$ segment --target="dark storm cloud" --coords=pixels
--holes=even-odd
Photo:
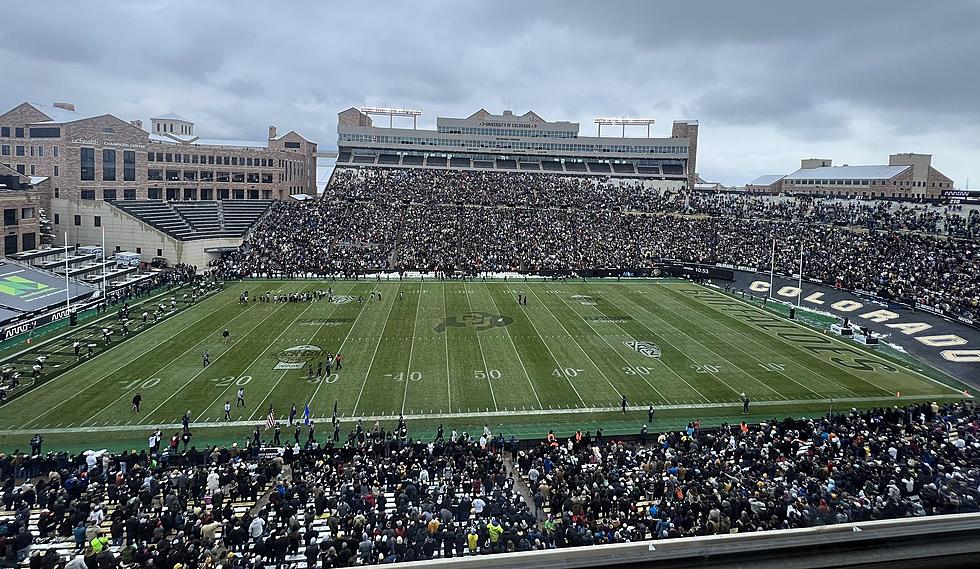
[[[188,2],[6,2],[0,28],[0,56],[6,75],[0,103],[5,109],[24,101],[70,100],[85,112],[111,112],[129,120],[174,111],[195,120],[200,135],[261,140],[269,124],[298,131],[328,148],[335,145],[336,112],[355,104],[383,104],[423,108],[422,126],[432,127],[436,115],[464,116],[484,106],[492,112],[533,110],[545,118],[579,121],[584,134],[594,134],[593,117],[605,115],[655,116],[655,134],[666,135],[673,119],[699,119],[702,124],[699,165],[704,177],[738,184],[760,173],[793,171],[801,157],[820,155],[851,163],[884,161],[891,151],[933,152],[935,165],[962,184],[968,175],[980,180],[973,158],[980,149],[980,107],[974,101],[980,85],[980,34],[976,29],[980,8],[977,2],[776,2],[524,1],[464,2],[434,0],[422,2]]]

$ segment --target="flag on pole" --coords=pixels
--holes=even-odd
[[[303,422],[306,426],[307,425],[309,424],[312,417],[311,418],[311,413],[310,408],[308,402],[305,406],[305,408],[303,416]]]
[[[271,429],[275,426],[276,422],[274,412],[271,408],[267,417],[266,426],[266,430]]]

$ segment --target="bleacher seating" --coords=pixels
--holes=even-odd
[[[445,167],[447,164],[447,160],[445,157],[429,156],[426,160],[426,165],[432,167]]]
[[[469,158],[453,157],[450,162],[450,165],[455,168],[459,167],[460,168],[467,168],[471,167],[471,162]]]
[[[589,171],[596,173],[608,173],[612,171],[608,163],[604,163],[588,163]]]
[[[172,237],[182,241],[226,237],[241,237],[268,209],[271,203],[267,200],[223,200],[221,201],[191,201],[175,202],[153,201],[115,201],[112,205]]]
[[[424,157],[417,155],[405,155],[402,159],[402,164],[408,166],[419,166],[423,165]]]
[[[362,156],[358,155],[353,157],[353,162],[356,164],[375,164],[376,156]]]
[[[378,164],[393,165],[398,165],[401,158],[397,155],[391,154],[383,154],[378,157]]]
[[[652,174],[656,175],[661,173],[660,167],[654,166],[637,166],[638,173],[643,174]]]
[[[553,172],[561,172],[563,169],[561,163],[556,161],[542,161],[541,164],[543,170]]]
[[[496,162],[496,167],[499,169],[517,169],[517,164],[516,160],[511,160],[497,159]]]
[[[636,173],[633,164],[623,163],[613,163],[613,171],[617,173],[634,174]]]
[[[565,162],[564,165],[566,171],[571,172],[585,172],[587,171],[585,163],[577,162]]]
[[[336,161],[338,163],[346,163],[350,162],[351,158],[351,153],[349,152],[340,152]]]
[[[683,175],[684,173],[683,166],[679,164],[663,164],[661,167],[663,174]]]

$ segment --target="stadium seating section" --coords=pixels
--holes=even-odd
[[[272,202],[265,200],[223,200],[216,201],[115,201],[112,205],[170,236],[183,241],[214,238],[230,238],[241,237],[268,209]]]

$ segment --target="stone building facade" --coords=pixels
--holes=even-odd
[[[50,215],[50,178],[26,176],[4,165],[0,165],[0,210],[3,214],[2,220],[3,242],[3,255],[9,255],[39,247],[42,239],[39,221],[41,214]]]
[[[28,176],[50,177],[54,197],[83,200],[147,200],[285,199],[294,194],[316,195],[316,145],[293,131],[281,136],[270,126],[268,139],[258,141],[206,140],[193,135],[193,124],[185,119],[170,119],[169,124],[179,125],[178,132],[147,132],[140,121],[128,122],[109,114],[89,116],[76,112],[73,105],[59,102],[52,106],[24,103],[0,115],[0,163]],[[166,118],[155,118],[154,123],[168,124]]]

